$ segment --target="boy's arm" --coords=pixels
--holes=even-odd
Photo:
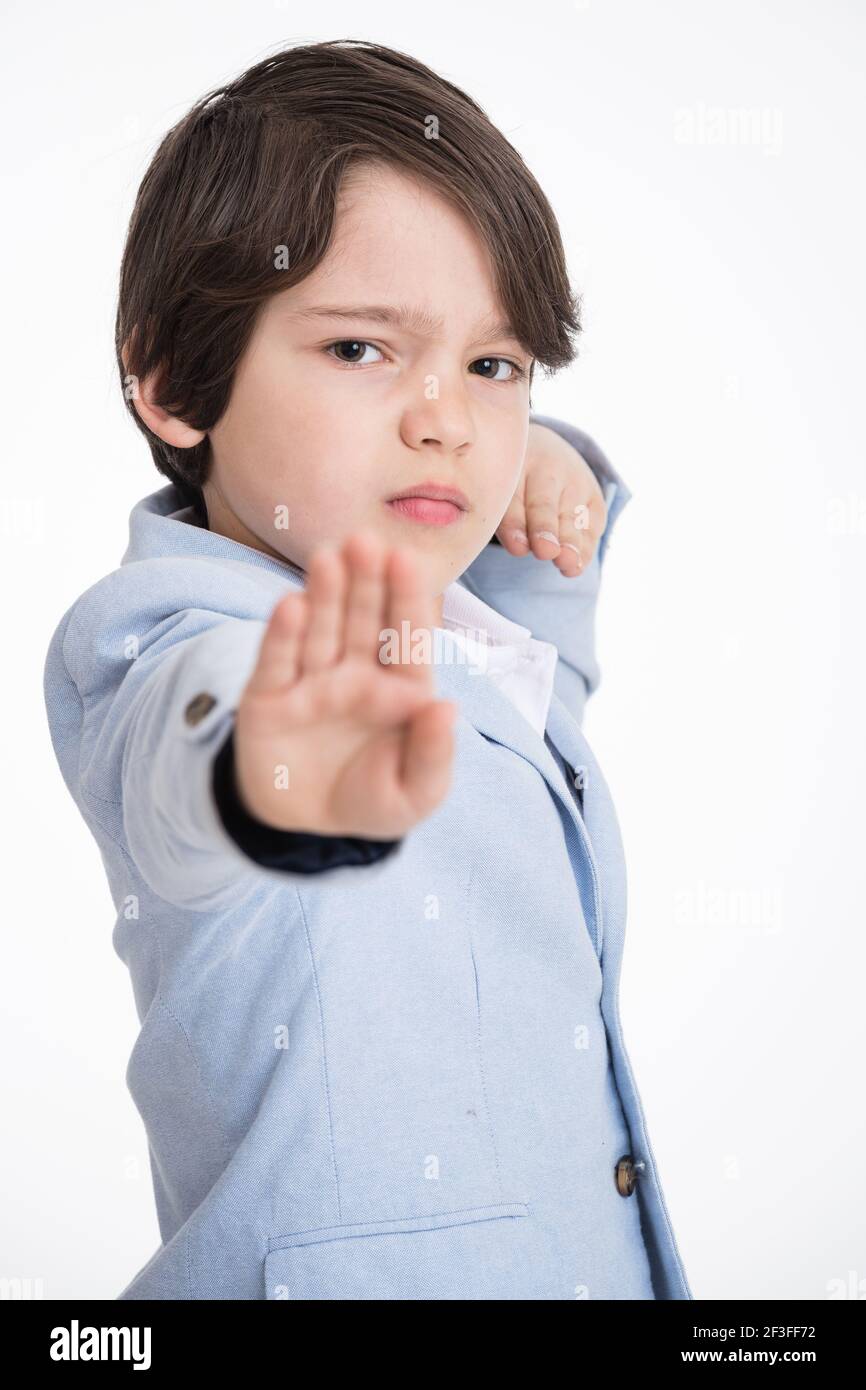
[[[154,892],[166,900],[196,910],[212,909],[267,880],[281,884],[306,881],[311,870],[341,881],[362,863],[370,875],[379,871],[376,859],[387,859],[402,841],[371,842],[377,847],[365,854],[363,841],[327,844],[328,838],[272,830],[249,817],[233,801],[235,790],[227,746],[240,696],[254,668],[266,623],[189,609],[168,625],[161,623],[142,640],[140,655],[127,663],[120,679],[112,682],[90,656],[100,644],[101,633],[87,617],[86,607],[77,624],[66,631],[65,660],[87,713],[83,745],[87,751],[80,781],[82,791],[104,816],[112,804],[121,812],[124,843],[136,868]]]
[[[551,561],[541,561],[531,553],[516,557],[499,544],[489,543],[463,574],[459,581],[502,615],[528,628],[536,638],[554,643],[559,652],[554,688],[576,720],[581,723],[587,698],[598,688],[600,673],[595,650],[595,614],[603,562],[613,527],[632,493],[594,440],[579,428],[548,416],[531,414],[530,421],[552,429],[574,447],[590,466],[602,489],[607,507],[606,524],[592,559],[580,576],[565,578]]]

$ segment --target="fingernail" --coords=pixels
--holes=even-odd
[[[549,531],[544,530],[540,530],[534,533],[537,539],[547,539],[558,545],[560,544],[558,536]]]
[[[570,548],[576,553],[579,567],[582,567],[583,561],[579,547],[570,542],[561,542],[562,546]]]

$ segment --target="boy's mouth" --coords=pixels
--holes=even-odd
[[[390,499],[385,503],[391,510],[408,519],[426,524],[445,525],[455,522],[465,512],[469,510],[469,501],[459,489],[430,482],[426,482],[404,490]]]

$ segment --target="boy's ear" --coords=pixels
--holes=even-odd
[[[124,395],[127,400],[131,399],[140,418],[149,429],[166,443],[174,447],[187,448],[197,446],[206,436],[206,431],[194,429],[156,403],[163,367],[157,368],[142,381],[134,374],[128,373],[129,351],[125,342],[120,352],[126,374],[124,378]]]

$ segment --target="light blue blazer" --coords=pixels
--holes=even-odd
[[[691,1299],[620,1026],[617,997],[626,915],[626,880],[621,840],[609,791],[580,727],[585,700],[599,682],[592,628],[601,568],[613,524],[630,494],[594,441],[569,425],[537,415],[578,447],[604,483],[610,518],[594,559],[581,578],[565,580],[553,566],[488,544],[461,580],[484,601],[559,649],[556,683],[544,740],[482,672],[440,653],[434,670],[438,694],[459,704],[452,790],[386,860],[309,875],[259,867],[226,834],[213,800],[210,763],[227,734],[273,604],[299,577],[274,558],[171,516],[182,505],[172,485],[146,498],[131,511],[129,545],[119,568],[90,587],[61,619],[47,654],[44,696],[62,776],[101,849],[116,913],[113,944],[130,971],[141,1028],[128,1063],[127,1083],[146,1128],[162,1244],[119,1294],[120,1299],[454,1300]],[[205,692],[214,704],[196,723],[185,712]],[[584,782],[582,815],[574,783]]]

